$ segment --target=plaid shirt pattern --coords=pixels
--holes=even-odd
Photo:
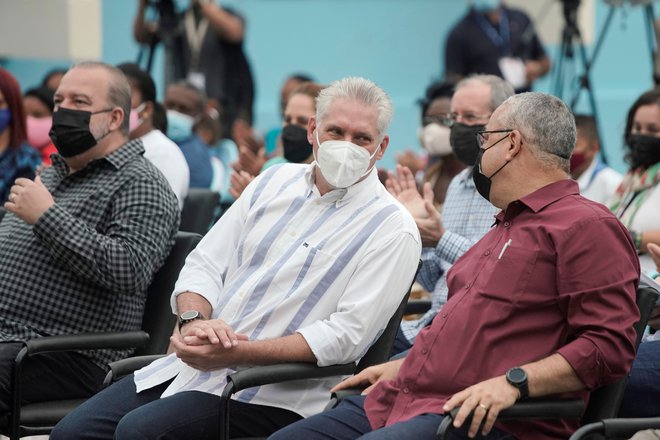
[[[467,168],[457,175],[451,182],[448,188],[442,212],[442,221],[446,230],[436,248],[424,248],[422,254],[423,265],[416,280],[431,294],[432,306],[420,319],[401,322],[401,329],[408,340],[412,343],[420,330],[430,323],[438,311],[447,300],[448,290],[446,280],[447,272],[456,261],[475,243],[487,232],[494,223],[494,217],[500,210],[492,205],[478,193],[472,179],[471,168]]]
[[[91,162],[84,168],[70,175],[68,167],[59,155],[53,155],[53,166],[45,169],[41,175],[43,182],[56,201],[32,227],[8,212],[0,224],[0,341],[20,341],[43,336],[84,332],[119,331],[140,329],[147,288],[155,271],[161,266],[173,244],[179,220],[178,202],[162,174],[142,156],[144,149],[140,140],[134,140],[103,158]],[[126,356],[131,350],[101,350],[86,353],[99,367]]]

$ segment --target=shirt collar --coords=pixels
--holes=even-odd
[[[97,163],[106,162],[113,166],[115,169],[119,169],[136,158],[144,154],[145,150],[141,139],[136,139],[128,142],[118,149],[103,157],[92,161],[82,169],[85,169]],[[58,171],[63,171],[66,175],[68,172],[68,166],[62,156],[58,154],[53,154],[52,157],[53,165],[57,167]]]
[[[375,184],[379,184],[377,170],[374,166],[365,179],[346,188],[341,188],[332,190],[322,196],[315,184],[315,170],[318,166],[317,162],[312,162],[306,172],[305,177],[308,185],[308,189],[306,195],[308,197],[313,193],[317,195],[322,202],[331,203],[336,203],[336,206],[339,207],[347,203],[360,194],[363,193],[364,189],[370,187]]]
[[[506,218],[510,219],[523,210],[523,205],[530,209],[535,213],[537,213],[549,205],[562,198],[573,195],[579,195],[579,188],[577,182],[571,179],[564,179],[547,185],[517,200],[510,203],[506,210],[498,213],[496,217],[499,222]]]

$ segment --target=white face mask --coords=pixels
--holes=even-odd
[[[444,156],[453,152],[450,143],[450,137],[451,129],[437,123],[432,123],[419,128],[419,137],[423,147],[430,155],[437,156]]]
[[[354,184],[372,170],[369,166],[371,160],[380,149],[380,144],[372,155],[364,148],[347,141],[339,140],[330,140],[320,143],[317,128],[316,133],[316,139],[318,146],[318,156],[315,155],[315,159],[325,180],[334,188],[345,188]]]

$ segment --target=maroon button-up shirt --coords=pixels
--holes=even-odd
[[[425,413],[442,413],[442,406],[452,395],[474,384],[505,373],[509,369],[559,353],[566,359],[589,390],[614,381],[628,372],[634,357],[634,324],[640,317],[634,300],[640,272],[637,253],[625,228],[604,206],[581,197],[574,181],[564,180],[549,185],[513,203],[496,217],[496,226],[458,260],[448,274],[449,299],[429,327],[421,332],[401,368],[397,380],[381,382],[368,396],[365,407],[371,426],[375,429],[409,419]],[[578,421],[500,422],[497,427],[522,439],[566,439],[577,427]],[[587,391],[562,395],[587,398]]]

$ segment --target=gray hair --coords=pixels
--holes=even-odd
[[[489,104],[491,113],[498,108],[502,103],[515,94],[513,87],[506,81],[498,76],[483,74],[474,74],[458,82],[455,89],[458,90],[467,85],[475,83],[482,83],[490,86],[490,99]]]
[[[576,142],[576,130],[575,119],[572,112],[564,102],[558,98],[548,94],[535,92],[529,92],[516,95],[508,99],[503,103],[501,112],[498,116],[499,122],[506,128],[519,130],[534,155],[546,168],[553,169],[558,168],[568,172],[570,167],[570,158]]]
[[[110,75],[110,81],[108,85],[108,93],[106,97],[109,105],[113,107],[120,107],[124,112],[124,119],[120,128],[121,132],[127,135],[129,131],[129,117],[131,109],[131,87],[126,77],[122,71],[116,67],[105,63],[94,61],[83,61],[72,66],[72,68],[99,68],[107,71]]]
[[[372,82],[364,78],[358,77],[347,77],[334,82],[320,92],[316,100],[316,118],[318,126],[325,117],[333,101],[337,98],[351,99],[376,109],[378,115],[377,122],[377,130],[380,141],[384,136],[393,116],[393,106],[391,100],[385,91]]]

